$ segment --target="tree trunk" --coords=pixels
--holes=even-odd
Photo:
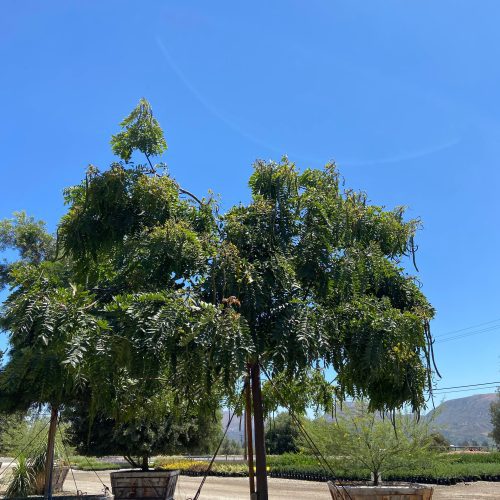
[[[136,462],[134,461],[132,457],[128,455],[124,455],[124,459],[129,463],[132,468],[138,468],[138,466]]]
[[[45,498],[52,498],[52,476],[54,461],[54,457],[55,437],[57,428],[58,412],[58,408],[53,406],[51,409],[51,413],[49,429],[48,433],[47,454],[45,468],[45,477],[44,492]]]
[[[246,423],[247,415],[245,410],[243,417],[243,431],[244,429],[243,436],[243,459],[246,463],[248,459],[247,456],[247,427]]]
[[[248,462],[249,480],[250,492],[251,498],[255,493],[254,463],[253,458],[253,443],[252,420],[251,395],[250,378],[250,374],[247,378],[247,382],[245,390],[245,402],[246,406],[245,411],[245,431],[246,453],[246,457]]]
[[[141,467],[143,471],[148,471],[149,467],[148,459],[148,455],[143,455],[142,458],[142,462]]]
[[[252,393],[253,400],[254,420],[255,451],[256,463],[257,500],[268,500],[267,468],[266,463],[265,435],[263,409],[260,376],[260,369],[258,363],[252,365],[251,371]]]

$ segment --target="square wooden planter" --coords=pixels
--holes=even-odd
[[[406,485],[393,485],[371,486],[355,486],[349,485],[339,486],[335,486],[332,482],[328,482],[328,486],[333,500],[431,500],[434,488],[416,484]]]
[[[159,470],[145,471],[133,469],[114,472],[110,473],[112,490],[115,500],[153,499],[158,500],[173,500],[177,482],[180,472],[179,470]]]

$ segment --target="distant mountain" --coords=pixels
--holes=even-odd
[[[227,435],[228,438],[236,441],[242,444],[244,441],[244,426],[243,417],[239,418],[236,414],[231,422]],[[230,414],[227,410],[223,412],[222,427],[224,431],[225,430],[230,417]],[[239,423],[241,419],[241,424]]]
[[[442,403],[433,410],[428,413],[428,417],[435,414],[435,424],[439,431],[454,445],[459,445],[465,441],[476,441],[480,446],[485,440],[492,444],[492,439],[487,435],[492,431],[492,427],[489,409],[491,404],[497,396],[496,392],[491,394],[480,394],[467,397],[449,400]],[[227,434],[229,438],[237,441],[243,444],[244,426],[242,420],[240,428],[240,417],[235,416],[232,421]],[[225,429],[229,418],[229,411],[223,411],[223,429]],[[331,415],[326,415],[326,419],[331,419]],[[350,402],[345,405],[351,406]],[[339,416],[342,412],[338,410]]]
[[[459,445],[465,441],[470,441],[474,440],[481,444],[486,440],[492,442],[488,435],[492,430],[492,426],[490,416],[490,406],[497,396],[494,392],[490,394],[480,394],[446,401],[442,403],[427,415],[431,416],[435,414],[435,422],[442,434],[454,445]]]

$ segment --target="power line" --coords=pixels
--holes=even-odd
[[[469,392],[474,389],[462,389],[458,390],[455,390],[443,392],[439,392],[436,394],[434,395],[439,396],[455,393],[465,392]],[[496,387],[497,386],[491,386],[492,389]],[[484,387],[481,389],[486,389],[489,387]]]
[[[500,382],[498,381],[491,381],[493,382],[489,382],[474,384],[463,385],[457,386],[445,387],[441,387],[433,389],[433,392],[436,391],[455,389],[470,388],[488,385],[496,384],[500,384]]]
[[[500,321],[500,317],[496,319],[492,320],[467,327],[443,333],[443,334],[438,335],[434,336],[437,338],[444,337],[450,335],[477,328],[486,325]]]
[[[441,337],[437,340],[435,342],[436,344],[439,343],[451,341],[476,335],[483,333],[495,331],[500,329],[500,325],[495,325],[493,326],[474,331],[448,337]]]

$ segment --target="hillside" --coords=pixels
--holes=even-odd
[[[243,443],[244,439],[244,427],[243,420],[239,417],[235,415],[228,430],[227,437],[240,443]],[[229,418],[229,413],[227,410],[223,412],[222,426],[223,430],[226,428]]]
[[[493,402],[497,396],[494,392],[490,394],[481,394],[449,400],[442,403],[429,413],[428,416],[436,414],[435,419],[435,423],[441,433],[454,445],[460,445],[462,442],[475,440],[478,444],[482,444],[486,440],[492,442],[488,435],[492,429],[489,410],[491,402]],[[242,443],[243,441],[243,422],[240,428],[240,418],[235,416],[228,431],[228,437]],[[224,410],[223,417],[223,429],[227,425],[228,417],[228,412]]]
[[[481,394],[449,400],[442,403],[428,414],[431,416],[436,413],[435,421],[443,435],[454,445],[458,445],[464,441],[469,441],[474,440],[481,444],[486,440],[490,441],[488,435],[492,429],[489,410],[491,404],[497,396],[494,392],[490,394]]]

